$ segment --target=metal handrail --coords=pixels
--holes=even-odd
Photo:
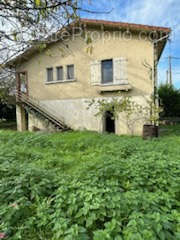
[[[67,126],[59,119],[53,114],[45,108],[34,98],[26,94],[19,91],[18,92],[17,90],[16,95],[17,102],[23,102],[28,105],[41,114],[51,121],[55,124],[63,129],[67,129]]]

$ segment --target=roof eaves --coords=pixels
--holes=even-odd
[[[101,20],[91,19],[81,18],[80,21],[71,24],[66,27],[69,28],[70,28],[77,24],[85,24],[93,26],[96,25],[103,25],[113,27],[128,28],[137,31],[155,31],[162,32],[168,34],[172,33],[171,32],[171,28],[166,27],[162,27],[146,25],[130,23],[120,22],[111,21]],[[34,46],[30,47],[20,55],[6,63],[6,64],[4,65],[9,66],[15,65],[15,64],[23,59],[25,59],[32,54],[38,50],[37,46]],[[166,39],[165,42],[167,41]],[[50,44],[49,42],[48,45]]]
[[[83,18],[83,19],[79,20],[81,21],[81,23],[92,25],[102,25],[116,27],[128,28],[141,31],[141,30],[152,31],[160,31],[164,32],[169,33],[171,32],[171,28],[165,27],[155,26],[139,24],[130,23],[122,22],[108,21],[104,20],[88,19]]]

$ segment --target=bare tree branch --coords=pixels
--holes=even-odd
[[[68,25],[74,21],[78,21],[78,16],[79,12],[96,13],[107,13],[104,11],[89,10],[87,0],[32,0],[1,0],[0,3],[0,64],[9,61],[13,57],[18,55],[31,46],[39,44],[40,42],[44,43],[50,41],[49,36]],[[85,1],[87,8],[83,8],[81,3]]]

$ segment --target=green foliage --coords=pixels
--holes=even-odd
[[[14,92],[15,88],[15,79],[13,74],[7,71],[0,66],[0,119],[12,120],[16,119],[16,115],[15,98]]]
[[[125,114],[125,115],[129,128],[132,128],[134,122],[140,121],[140,120],[147,124],[156,124],[159,120],[159,113],[162,112],[162,108],[158,106],[158,104],[154,101],[154,97],[148,98],[143,99],[145,100],[143,104],[140,104],[134,100],[131,96],[121,95],[118,97],[113,97],[110,101],[106,99],[101,99],[97,100],[93,99],[90,101],[88,101],[88,109],[90,109],[93,105],[97,111],[98,112],[94,115],[97,116],[104,116],[104,114],[108,111],[112,113],[113,117],[114,118],[118,118],[121,113]]]
[[[158,91],[161,102],[163,106],[164,111],[163,114],[164,117],[180,117],[180,90],[175,89],[173,86],[169,85],[161,85]]]
[[[17,119],[16,118],[16,108],[14,104],[1,103],[0,101],[0,119],[13,120]]]
[[[41,2],[41,0],[35,0],[35,4],[36,6],[40,6]]]
[[[179,163],[180,149],[176,147],[180,142],[179,136],[167,136],[156,140],[143,142],[139,137],[121,137],[113,135],[104,135],[88,132],[72,132],[59,134],[25,133],[8,132],[0,131],[0,233],[6,233],[7,239],[46,240],[107,240],[150,240],[154,239],[175,240],[180,239],[179,230],[180,215],[178,209],[180,197],[179,192],[180,174]]]

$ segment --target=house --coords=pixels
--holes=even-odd
[[[70,129],[80,130],[84,129],[101,132],[105,131],[114,132],[118,134],[130,134],[125,119],[121,116],[115,120],[111,119],[106,113],[103,117],[96,117],[96,108],[87,109],[88,103],[91,99],[95,99],[106,98],[111,99],[121,93],[133,97],[135,101],[140,102],[144,105],[144,97],[153,95],[156,84],[156,64],[159,60],[168,39],[171,29],[169,28],[100,20],[81,19],[80,23],[76,23],[72,24],[58,33],[57,36],[51,36],[52,40],[40,52],[37,48],[32,47],[16,58],[8,63],[9,67],[16,67],[17,87],[17,125],[19,131],[38,129],[45,129],[54,126],[63,129],[72,128]],[[136,122],[134,128],[134,134],[138,135],[142,135],[142,123]]]

